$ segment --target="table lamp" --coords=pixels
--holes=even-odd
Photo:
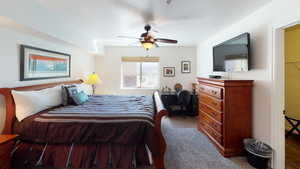
[[[90,75],[88,79],[87,79],[85,83],[91,85],[92,85],[93,92],[93,96],[95,94],[96,86],[96,84],[101,83],[101,81],[98,75],[94,72],[94,73]]]

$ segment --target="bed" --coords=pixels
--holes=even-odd
[[[161,123],[162,117],[168,114],[161,101],[157,91],[151,96],[122,96],[100,95],[91,96],[88,102],[81,106],[60,106],[45,110],[31,116],[19,122],[16,118],[14,99],[12,95],[12,90],[21,91],[30,91],[39,90],[65,84],[79,84],[83,82],[82,80],[70,81],[13,88],[1,88],[0,93],[4,96],[6,108],[6,119],[3,134],[20,134],[19,138],[13,148],[12,154],[13,166],[17,168],[37,166],[65,168],[115,168],[126,169],[144,166],[154,165],[156,169],[164,169],[164,156],[166,145],[164,138],[161,132]]]

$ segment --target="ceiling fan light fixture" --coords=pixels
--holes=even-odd
[[[151,42],[141,42],[142,45],[144,49],[148,50],[152,48],[153,47],[153,43]]]

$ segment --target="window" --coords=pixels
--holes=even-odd
[[[121,87],[124,88],[147,88],[151,89],[160,87],[159,86],[159,74],[160,76],[159,69],[159,59],[156,57],[123,57],[122,60],[122,74]]]

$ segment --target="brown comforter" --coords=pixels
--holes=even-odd
[[[154,123],[155,113],[153,100],[151,96],[118,96],[105,95],[101,96],[91,96],[88,102],[79,106],[71,106],[59,107],[49,110],[41,112],[25,119],[21,122],[16,122],[14,128],[16,133],[20,135],[20,139],[22,142],[26,142],[38,144],[59,145],[103,145],[107,149],[108,145],[117,145],[123,147],[132,147],[130,152],[139,151],[136,147],[147,146],[154,157],[159,151],[159,143],[154,128]],[[126,168],[127,167],[117,166],[116,167]],[[111,147],[109,151],[114,151]],[[94,150],[98,152],[102,150]],[[82,165],[78,165],[78,167],[82,167]]]

